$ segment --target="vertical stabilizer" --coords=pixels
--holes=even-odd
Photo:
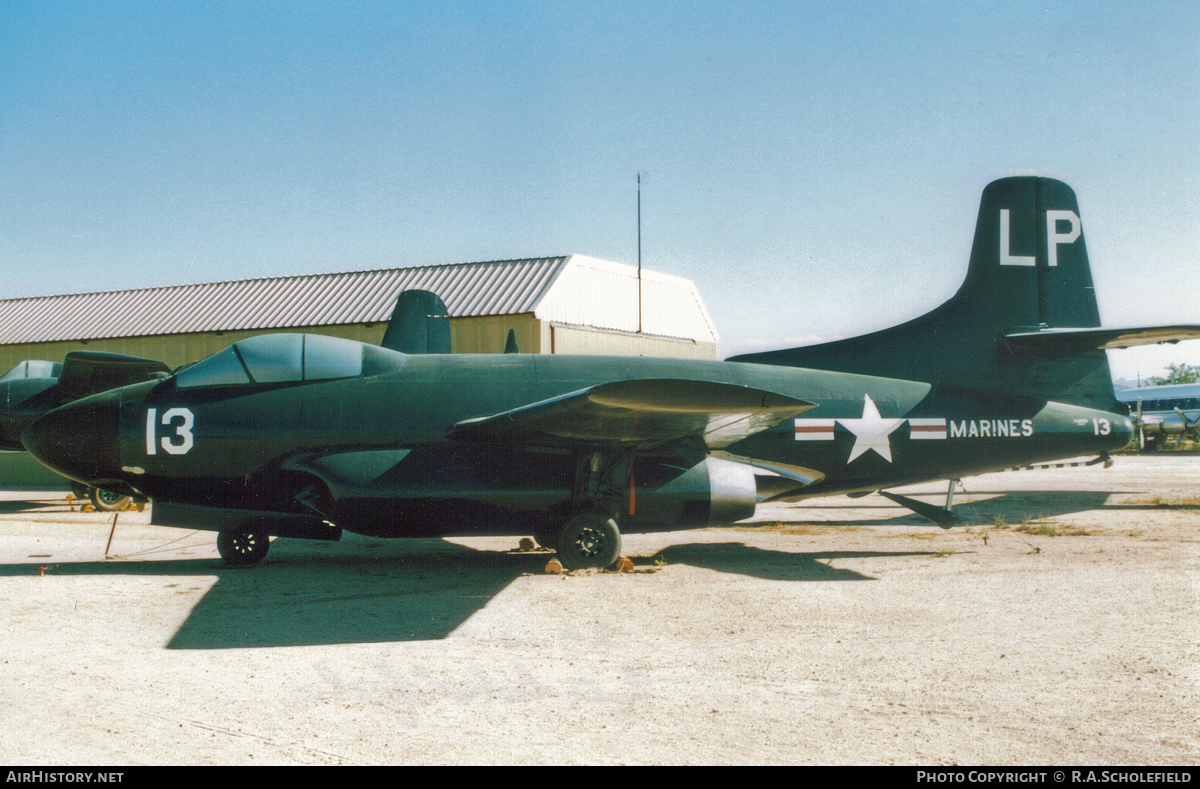
[[[448,311],[442,300],[435,294],[429,291],[412,289],[401,292],[380,346],[408,354],[451,354],[451,337]]]
[[[1036,177],[1012,177],[989,183],[982,195],[967,276],[955,296],[931,312],[893,328],[832,343],[733,357],[730,361],[815,368],[924,381],[1110,408],[1114,401],[1107,361],[1103,350],[1092,349],[1051,357],[1015,352],[1004,339],[1006,334],[1054,328],[1093,328],[1100,324],[1077,200],[1071,188],[1058,180]]]

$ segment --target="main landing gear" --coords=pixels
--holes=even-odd
[[[250,566],[261,562],[265,557],[269,549],[269,537],[265,534],[243,529],[231,529],[218,532],[217,543],[218,552],[229,566]]]
[[[572,502],[573,515],[560,527],[545,524],[535,530],[534,537],[541,546],[556,549],[561,563],[568,570],[611,567],[620,559],[621,535],[616,519],[610,514],[620,511],[625,495],[625,486],[630,477],[633,454],[627,451],[580,452],[576,458],[576,471]]]
[[[621,535],[615,519],[599,512],[584,512],[573,517],[565,524],[558,537],[557,546],[559,559],[567,571],[590,568],[606,568],[616,563],[620,556]]]

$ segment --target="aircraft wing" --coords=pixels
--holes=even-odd
[[[558,448],[601,445],[639,447],[658,445],[693,437],[700,438],[711,450],[724,447],[811,409],[815,404],[760,389],[706,381],[663,379],[643,379],[602,384],[489,416],[465,420],[452,427],[450,437],[467,440],[507,441]]]
[[[1014,350],[1049,356],[1071,355],[1083,351],[1105,349],[1117,349],[1150,344],[1176,343],[1182,340],[1200,339],[1200,325],[1174,325],[1172,326],[1111,328],[1050,328],[1037,331],[1012,333],[1005,336],[1008,346]]]
[[[147,381],[154,372],[170,373],[170,368],[162,362],[143,358],[113,353],[93,351],[72,351],[65,355],[58,383],[58,388],[61,399],[66,402],[118,387]]]

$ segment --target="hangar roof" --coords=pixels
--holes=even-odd
[[[565,256],[267,278],[163,287],[0,300],[0,345],[57,341],[382,322],[389,318],[401,290],[424,289],[439,294],[453,317],[533,313],[539,319],[578,326],[633,332],[638,330],[637,268],[581,255]],[[692,281],[642,269],[643,329],[647,334],[715,343],[716,329]]]

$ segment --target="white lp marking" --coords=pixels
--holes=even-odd
[[[1059,244],[1076,242],[1081,233],[1081,226],[1079,218],[1073,211],[1065,210],[1046,210],[1047,231],[1048,265],[1052,267],[1057,267],[1057,248]],[[1065,234],[1058,234],[1057,229],[1057,221],[1065,221],[1071,223],[1071,230]]]
[[[160,424],[170,426],[177,417],[182,421],[175,426],[175,434],[158,439],[156,435],[157,409],[148,409],[146,427],[146,449],[147,455],[155,455],[159,446],[169,454],[178,455],[186,454],[194,446],[194,438],[191,431],[194,424],[194,415],[188,408],[177,407],[168,410],[162,416]],[[175,444],[176,437],[180,441]]]
[[[1006,209],[1000,209],[1000,265],[1017,266],[1036,266],[1036,256],[1015,256],[1010,254],[1010,211]]]
[[[1077,214],[1069,210],[1046,210],[1048,267],[1058,267],[1058,245],[1073,243],[1081,236],[1081,223]],[[1011,255],[1011,222],[1009,209],[1000,209],[1000,232],[999,243],[1000,265],[1009,266],[1036,266],[1036,256]],[[1070,223],[1070,230],[1065,233],[1058,233],[1058,225],[1060,221]]]

